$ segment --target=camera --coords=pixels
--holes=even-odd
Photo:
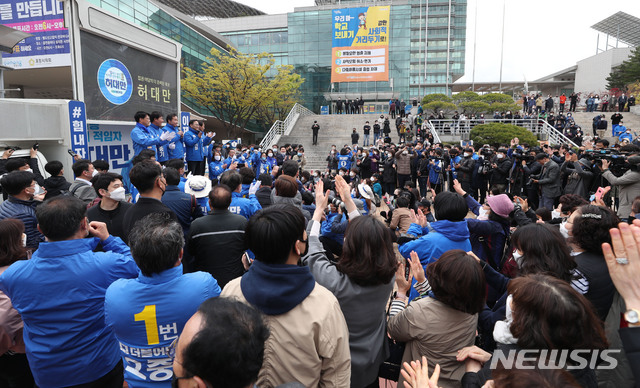
[[[488,148],[482,148],[480,151],[480,153],[483,157],[488,158],[490,158],[493,154],[492,150]]]
[[[518,149],[513,152],[512,157],[514,158],[518,161],[523,161],[530,162],[534,160],[534,156],[530,155],[527,153],[525,153],[521,150]]]
[[[627,155],[621,154],[615,150],[589,150],[584,153],[585,157],[590,160],[594,160],[595,164],[601,166],[604,159],[610,161],[609,170],[617,177],[622,175],[632,167],[627,161]]]
[[[345,209],[345,205],[344,202],[339,199],[335,197],[330,195],[328,198],[328,202],[332,204],[337,207],[341,207],[341,208]]]

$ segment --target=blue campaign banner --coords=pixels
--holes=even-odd
[[[88,145],[88,141],[86,121],[86,108],[84,102],[71,100],[68,104],[70,129],[71,147],[72,151],[84,158],[88,158],[89,154]]]
[[[181,112],[180,115],[180,122],[181,132],[186,133],[189,129],[190,116],[190,112]]]
[[[132,125],[108,124],[88,124],[89,154],[89,160],[96,160],[98,159],[107,161],[110,166],[110,172],[121,173],[121,169],[127,167],[127,163],[133,156],[132,142],[130,136]]]
[[[369,7],[357,7],[355,8],[334,9],[332,12],[332,20],[334,28],[334,33],[332,39],[332,47],[351,47],[360,28],[365,27],[366,19],[366,15]]]
[[[2,53],[3,65],[17,69],[40,68],[48,67],[69,66],[71,61],[68,30],[64,26],[63,2],[56,0],[0,0],[0,22],[4,25],[33,35],[14,46],[13,53]]]
[[[321,106],[320,109],[320,114],[323,115],[328,115],[329,113],[329,106]]]

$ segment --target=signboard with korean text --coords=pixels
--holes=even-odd
[[[68,102],[71,143],[71,148],[73,152],[77,154],[82,158],[88,158],[89,154],[88,145],[88,140],[86,122],[86,108],[84,103],[80,101],[75,101],[73,100]]]
[[[98,36],[81,30],[80,37],[81,44],[84,98],[87,106],[87,119],[92,120],[133,121],[136,111],[159,111],[165,116],[170,113],[178,113],[178,82],[177,63]]]
[[[64,26],[63,7],[64,3],[58,0],[0,0],[0,24],[34,35],[23,40],[14,47],[13,53],[2,53],[2,65],[16,69],[27,69],[66,66],[71,66],[71,60],[68,30]]]
[[[390,6],[374,6],[340,9],[332,10],[332,23],[333,27],[332,44],[332,71],[331,82],[388,81],[389,34]]]
[[[89,141],[88,154],[90,160],[102,159],[108,162],[110,166],[110,172],[120,173],[120,171],[133,156],[132,142],[130,135],[133,124],[129,125],[113,124],[88,124],[88,137]]]
[[[180,115],[180,128],[183,133],[186,133],[189,129],[189,123],[191,119],[190,112],[181,112]]]

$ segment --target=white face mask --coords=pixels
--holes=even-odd
[[[402,152],[402,155],[408,155],[408,150],[407,152],[406,150]]]
[[[94,177],[99,174],[99,171],[94,169],[93,174],[92,172],[92,177]]]
[[[109,196],[112,200],[117,201],[125,201],[125,189],[124,187],[120,187],[113,190],[113,191],[109,193]]]
[[[215,161],[219,161],[221,160],[221,156],[219,155],[215,155],[214,158]]]
[[[268,153],[267,156],[269,157],[273,157],[273,153]]]
[[[26,247],[27,240],[27,236],[24,232],[22,235],[22,246],[25,247]]]
[[[564,238],[566,239],[570,237],[569,234],[569,232],[566,227],[566,221],[560,224],[559,229]]]
[[[497,158],[500,159],[504,158],[504,155],[502,154],[497,154]]]
[[[342,171],[340,171],[339,174],[340,176],[344,176],[344,172]]]
[[[34,191],[34,195],[39,195],[43,193],[44,191],[41,186],[37,183],[35,185]]]
[[[554,210],[552,212],[552,219],[554,218],[558,218],[562,215],[561,214],[559,211],[555,210]]]
[[[488,220],[489,212],[488,210],[484,209],[484,207],[480,207],[479,210],[479,214],[478,219],[481,220]]]
[[[521,267],[523,254],[518,250],[517,249],[513,252],[512,256],[513,258],[516,262],[519,268]]]
[[[464,157],[468,157],[471,155],[468,153],[464,153],[464,155],[463,153]]]
[[[351,172],[350,175],[351,177],[355,177],[357,175],[353,172]]]
[[[26,171],[32,173],[33,173],[33,170],[30,168],[27,169],[23,171]]]

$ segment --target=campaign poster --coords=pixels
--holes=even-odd
[[[178,64],[174,62],[81,30],[80,36],[82,55],[83,85],[88,120],[133,121],[135,113],[139,111],[153,112],[158,111],[165,115],[178,112]]]
[[[110,172],[121,173],[121,169],[127,166],[127,162],[133,157],[133,148],[130,134],[134,124],[129,125],[113,124],[88,124],[88,159],[93,160],[101,159],[107,161],[110,166]]]
[[[2,53],[2,65],[16,69],[28,69],[67,66],[71,66],[71,60],[68,30],[64,27],[63,2],[56,0],[0,0],[0,24],[34,35],[19,42],[14,48],[12,53]]]
[[[388,81],[389,35],[390,6],[374,6],[339,9],[332,10],[333,35],[332,40],[332,71],[331,82]]]

